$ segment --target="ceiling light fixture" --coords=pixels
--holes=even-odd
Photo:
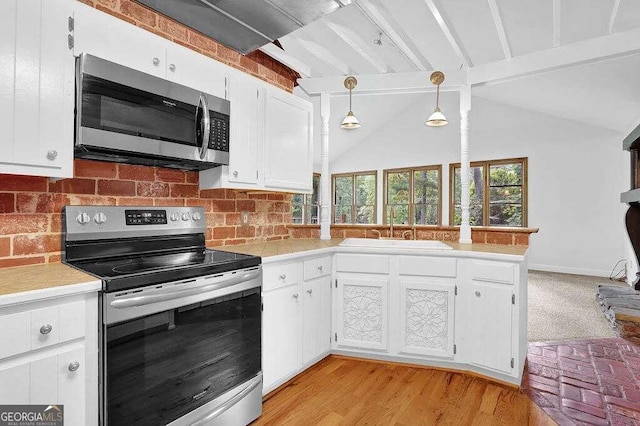
[[[346,129],[356,129],[361,127],[361,126],[358,120],[355,116],[352,111],[352,90],[357,86],[357,82],[356,78],[352,76],[348,76],[344,81],[344,85],[349,91],[349,111],[341,124],[341,128]]]
[[[445,74],[440,71],[435,71],[430,75],[430,80],[433,84],[437,86],[436,108],[425,123],[425,125],[432,127],[437,127],[444,126],[448,124],[448,122],[446,118],[439,108],[439,90],[440,84],[442,84],[445,78]]]

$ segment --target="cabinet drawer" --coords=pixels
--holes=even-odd
[[[429,276],[440,277],[448,277],[455,278],[457,273],[457,260],[450,258],[439,258],[435,257],[431,258],[422,256],[399,256],[399,274],[404,275]]]
[[[303,275],[305,281],[324,276],[331,274],[331,257],[329,256],[319,258],[304,260]]]
[[[48,346],[85,336],[85,301],[58,305],[6,315],[0,315],[0,341],[9,342],[0,346],[0,358],[22,353],[30,350]]]
[[[389,257],[385,255],[371,255],[349,254],[340,254],[336,256],[336,261],[337,271],[365,273],[376,273],[389,274]]]
[[[515,284],[516,265],[502,262],[484,261],[477,261],[473,261],[473,280],[486,281],[507,284]]]
[[[263,265],[263,291],[267,291],[279,288],[298,283],[299,282],[298,271],[298,263],[278,263],[276,264],[271,264]]]

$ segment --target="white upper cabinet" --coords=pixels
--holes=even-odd
[[[74,2],[67,0],[3,0],[0,4],[0,173],[7,173],[56,177],[71,177],[73,173],[73,160],[74,90],[75,72],[73,52],[69,47],[69,19],[73,13],[72,6]]]
[[[277,189],[283,188],[300,192],[312,192],[313,165],[313,137],[312,133],[313,109],[310,103],[296,96],[278,89],[271,89],[267,91],[265,127],[265,187]]]

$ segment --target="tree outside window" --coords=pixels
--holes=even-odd
[[[470,225],[475,226],[505,226],[522,227],[527,226],[527,158],[517,158],[513,159],[497,160],[471,163],[470,174]],[[450,221],[454,225],[461,225],[461,171],[460,164],[452,164],[450,169],[452,197],[451,195]]]
[[[333,223],[370,224],[375,223],[376,219],[376,187],[377,173],[373,171],[371,172],[364,172],[340,174],[332,175],[333,187]]]
[[[292,222],[295,224],[318,224],[320,221],[319,195],[320,185],[320,174],[314,174],[313,179],[313,192],[310,194],[294,194],[292,198]]]
[[[441,166],[426,166],[417,168],[385,170],[385,223],[390,223],[393,209],[393,224],[401,224],[438,225],[440,221],[441,179]]]

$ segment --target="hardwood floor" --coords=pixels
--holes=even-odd
[[[470,375],[407,365],[386,363],[336,356],[330,356],[292,380],[286,385],[268,396],[263,405],[263,415],[251,425],[365,425],[370,424],[395,425],[555,425],[553,421],[525,395],[515,388]]]

